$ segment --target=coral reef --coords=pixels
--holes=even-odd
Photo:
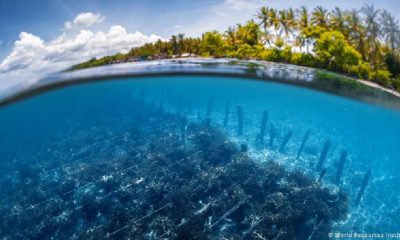
[[[108,137],[102,142],[93,139],[95,134],[88,129],[88,136],[75,137],[68,143],[77,146],[90,146],[73,155],[75,160],[61,162],[56,159],[29,165],[21,164],[15,179],[1,183],[1,190],[4,195],[0,209],[1,218],[0,231],[2,239],[192,239],[327,239],[333,223],[346,217],[348,204],[347,196],[342,191],[332,192],[319,182],[299,171],[289,171],[275,162],[256,162],[248,156],[246,145],[238,146],[229,140],[222,132],[208,124],[191,123],[182,116],[165,112],[159,107],[143,106],[132,113],[135,124],[125,132]],[[262,129],[260,137],[265,134]]]

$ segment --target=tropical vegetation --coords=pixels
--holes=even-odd
[[[256,59],[293,64],[330,70],[358,78],[369,80],[390,88],[400,91],[400,33],[399,22],[389,11],[382,9],[377,9],[372,5],[366,5],[360,9],[344,10],[337,8],[329,10],[320,6],[310,10],[305,7],[297,9],[276,9],[268,7],[261,7],[250,21],[244,24],[238,24],[229,28],[224,32],[212,31],[203,33],[201,37],[187,37],[183,34],[174,35],[167,41],[160,40],[156,42],[133,48],[126,54],[119,53],[115,55],[90,60],[72,67],[72,69],[77,69],[120,62],[152,59],[169,58],[191,55],[210,57],[223,57],[243,59]]]

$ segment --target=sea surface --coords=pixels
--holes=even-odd
[[[259,239],[268,232],[278,239],[322,239],[330,237],[329,233],[383,234],[400,232],[400,112],[327,93],[284,84],[248,79],[208,76],[160,76],[129,79],[112,79],[74,85],[45,92],[0,108],[0,230],[0,239],[45,239],[66,237],[71,239],[100,238],[162,239],[195,238],[202,232],[200,239],[224,236],[230,232],[247,239]],[[169,183],[165,175],[180,171],[176,165],[158,169],[142,170],[133,161],[146,165],[158,153],[161,157],[179,148],[194,154],[201,145],[191,144],[190,137],[210,131],[209,136],[216,136],[213,141],[229,142],[235,149],[232,156],[243,155],[268,170],[271,162],[291,174],[300,172],[310,180],[333,195],[342,192],[347,196],[345,216],[337,219],[333,216],[324,230],[317,227],[329,220],[316,214],[292,224],[303,226],[291,230],[293,235],[285,235],[275,230],[282,225],[271,220],[258,219],[245,208],[245,203],[251,208],[256,195],[245,191],[247,197],[233,198],[231,203],[218,210],[208,210],[208,206],[222,202],[217,196],[230,188],[208,191],[209,196],[202,198],[201,191],[194,190],[199,196],[187,196],[186,202],[193,202],[192,206],[179,207],[176,203],[161,200],[158,206],[145,202],[154,199],[169,199],[170,192],[176,191],[178,184],[163,190],[165,195],[147,197],[150,186],[158,176],[162,185]],[[213,165],[224,156],[225,147],[216,151],[204,147],[201,159],[207,159],[208,176],[202,174],[201,179],[211,184],[212,172],[230,165],[231,158]],[[106,198],[110,199],[105,205],[121,205],[120,194],[127,192],[133,184],[138,188],[120,209],[124,216],[115,215],[117,210],[104,210],[96,204]],[[200,214],[203,208],[205,222],[198,223],[208,231],[181,229],[185,222]],[[172,220],[167,212],[186,215]],[[187,175],[196,176],[196,169],[207,168],[200,164]],[[181,158],[177,156],[170,158],[172,164]],[[127,169],[138,168],[134,176]],[[287,211],[284,204],[275,211]],[[136,205],[131,205],[142,196],[146,196]],[[252,176],[263,180],[267,176]],[[243,224],[251,218],[253,223]],[[353,239],[346,235],[340,239]],[[216,158],[208,158],[218,153]]]

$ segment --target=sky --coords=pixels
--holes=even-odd
[[[400,18],[400,0],[318,0],[171,0],[21,0],[0,0],[0,92],[16,84],[31,84],[49,73],[62,70],[69,66],[89,59],[93,57],[99,57],[120,52],[126,52],[133,47],[161,39],[168,39],[172,34],[183,33],[187,36],[200,36],[203,32],[213,30],[225,31],[229,26],[239,23],[243,23],[252,18],[261,6],[267,6],[280,9],[291,7],[295,8],[304,5],[311,9],[317,6],[322,6],[330,10],[337,6],[345,9],[360,8],[366,4],[373,4],[378,8],[385,8],[391,11],[396,17]]]

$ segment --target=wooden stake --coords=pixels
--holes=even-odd
[[[310,130],[307,130],[307,131],[304,137],[303,138],[303,139],[298,152],[297,155],[297,157],[295,158],[299,159],[305,147],[305,146],[310,134]]]
[[[319,177],[317,181],[317,182],[321,182],[321,181],[326,173],[327,172],[327,168],[323,168],[320,173],[319,176]]]
[[[318,163],[316,167],[316,170],[319,171],[322,169],[324,163],[326,158],[331,144],[329,138],[325,143],[322,150]]]
[[[268,111],[264,111],[262,117],[260,129],[260,132],[258,136],[258,141],[261,143],[263,143],[264,139],[266,126],[268,117]]]
[[[230,102],[228,101],[226,102],[225,115],[224,121],[223,123],[224,127],[226,127],[228,123],[229,119],[230,106]]]
[[[343,172],[345,163],[347,159],[347,152],[346,150],[342,150],[340,159],[338,164],[337,171],[335,178],[335,184],[338,185],[340,184],[340,182]]]
[[[269,141],[269,145],[272,149],[273,146],[273,143],[276,136],[276,132],[273,124],[271,124],[270,129],[269,135],[270,135]]]
[[[368,170],[366,174],[365,174],[359,191],[357,196],[355,204],[358,206],[360,204],[361,200],[362,197],[368,184],[370,176],[371,176],[371,170]]]
[[[286,134],[279,149],[279,152],[283,153],[287,144],[289,141],[293,133],[291,130],[290,132]]]
[[[243,113],[242,106],[237,106],[237,110],[238,122],[238,128],[237,132],[238,136],[244,135],[243,134]]]

